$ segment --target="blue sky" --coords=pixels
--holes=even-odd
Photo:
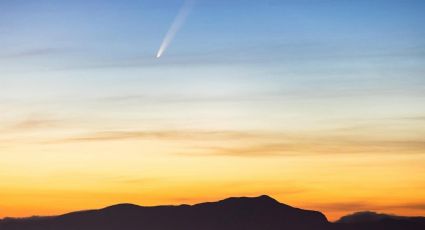
[[[3,83],[10,84],[11,97],[18,95],[13,90],[29,91],[25,83],[29,84],[32,90],[58,90],[70,91],[68,96],[83,93],[86,82],[107,87],[105,94],[123,94],[127,89],[131,95],[132,82],[141,80],[146,84],[167,85],[173,89],[174,82],[184,82],[184,89],[176,89],[175,94],[197,90],[199,84],[215,84],[220,88],[231,85],[241,91],[244,85],[254,91],[275,94],[283,90],[291,92],[316,91],[328,92],[348,90],[377,90],[371,94],[378,94],[382,91],[397,90],[411,96],[423,94],[424,72],[425,30],[422,25],[425,19],[422,13],[425,4],[421,1],[338,1],[332,0],[310,1],[198,1],[186,23],[160,61],[153,58],[169,26],[182,5],[182,1],[57,1],[45,0],[40,1],[2,1],[0,26],[2,49],[0,56],[3,64],[0,68]],[[76,88],[56,88],[53,84],[70,81]],[[190,76],[183,72],[181,76],[173,76],[192,67]],[[216,90],[208,87],[205,92]],[[84,75],[91,75],[89,80]],[[40,80],[40,84],[32,82]]]
[[[140,98],[136,102],[132,100],[125,101],[130,112],[135,104],[158,100],[165,101],[175,99],[211,103],[215,100],[235,101],[242,114],[249,113],[259,106],[265,108],[261,111],[278,110],[277,114],[284,116],[284,106],[278,104],[284,101],[310,103],[306,108],[292,108],[295,115],[310,110],[319,113],[330,104],[347,107],[338,112],[340,117],[367,113],[363,116],[382,116],[377,112],[369,113],[368,107],[361,103],[374,101],[389,117],[404,116],[421,116],[424,92],[425,30],[422,25],[425,20],[422,11],[425,5],[422,1],[337,1],[333,0],[311,1],[197,1],[195,6],[185,24],[161,60],[154,58],[162,39],[184,1],[60,1],[44,0],[40,1],[3,1],[1,5],[0,42],[3,48],[0,52],[0,57],[3,64],[0,68],[3,89],[1,95],[4,101],[17,101],[25,104],[38,104],[33,100],[39,100],[40,108],[17,110],[18,115],[23,117],[48,111],[71,111],[93,117],[89,111],[104,98]],[[202,113],[231,113],[226,103],[218,103],[216,110]],[[196,106],[174,105],[177,109],[197,110]],[[75,103],[62,107],[53,106],[69,100]],[[107,107],[104,112],[114,113],[113,105],[101,105]],[[399,104],[392,103],[394,97],[404,102]],[[124,118],[117,116],[117,121]],[[265,99],[271,104],[263,103]]]
[[[228,57],[232,58],[232,54],[224,51],[243,52],[250,57],[254,56],[259,59],[269,57],[273,58],[298,56],[302,55],[311,56],[337,53],[346,56],[370,54],[374,52],[395,55],[399,53],[414,53],[422,50],[424,29],[420,29],[425,17],[421,13],[425,4],[420,1],[337,1],[333,0],[313,1],[207,1],[198,1],[186,25],[177,38],[170,55],[197,55],[210,56],[212,52],[222,56],[216,58]],[[24,5],[18,1],[2,2],[2,41],[8,48],[3,55],[21,53],[34,49],[54,49],[78,52],[90,51],[94,58],[115,57],[149,57],[156,49],[171,22],[177,13],[183,1],[163,1],[159,3],[152,1],[124,1],[116,2],[94,1],[45,1],[26,1]],[[291,54],[287,54],[285,47],[292,46]]]

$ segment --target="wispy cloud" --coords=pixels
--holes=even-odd
[[[28,118],[30,119],[27,119],[17,123],[11,127],[12,129],[17,130],[27,130],[41,128],[51,127],[55,126],[58,122],[58,120],[46,119]]]
[[[49,55],[56,54],[60,53],[65,51],[65,49],[58,48],[52,47],[45,47],[43,48],[31,48],[23,50],[19,50],[14,52],[6,53],[8,54],[0,54],[0,59],[11,58],[19,58],[36,57]]]
[[[406,141],[402,141],[384,140],[380,141],[362,140],[348,140],[344,138],[336,138],[332,140],[321,137],[311,137],[287,139],[282,139],[279,143],[278,136],[271,140],[257,139],[256,142],[248,142],[234,146],[219,146],[199,147],[194,150],[178,154],[185,156],[218,156],[241,157],[269,157],[288,156],[311,155],[347,154],[398,154],[401,152],[413,154],[422,154],[425,149],[425,141],[416,140]]]
[[[350,202],[345,202],[325,203],[317,203],[306,205],[309,207],[311,207],[318,210],[328,210],[342,212],[351,212],[355,211],[372,210],[376,210],[376,206],[375,206],[370,203],[365,202],[361,201],[352,201]]]
[[[324,42],[311,41],[273,42],[268,41],[260,44],[247,44],[235,47],[221,47],[203,51],[195,51],[179,53],[178,55],[169,55],[159,61],[150,55],[131,55],[109,58],[88,59],[83,62],[72,65],[57,68],[54,70],[95,69],[136,68],[156,67],[160,68],[176,66],[187,66],[187,64],[201,66],[218,66],[254,64],[261,64],[265,65],[282,63],[283,62],[288,65],[295,64],[299,62],[338,62],[345,61],[356,62],[356,60],[365,60],[369,59],[373,60],[391,58],[421,58],[425,56],[425,47],[421,46],[417,47],[405,47],[390,51],[386,48],[374,48],[366,50],[362,49],[347,49],[342,45],[331,44]],[[223,53],[230,53],[233,55],[223,55]],[[82,56],[82,61],[86,58]],[[311,71],[317,71],[316,68]]]
[[[129,95],[115,96],[100,98],[97,101],[101,103],[103,102],[107,103],[122,104],[135,104],[143,102],[146,103],[196,103],[203,102],[201,103],[214,102],[220,102],[224,103],[229,102],[243,102],[264,101],[277,100],[290,95],[293,99],[294,95],[290,92],[256,92],[258,93],[234,94],[210,95],[184,95],[180,94],[158,95]]]
[[[400,118],[404,120],[415,121],[425,121],[425,115],[423,116],[416,116],[406,117]]]
[[[344,212],[348,213],[362,211],[378,211],[385,210],[390,211],[403,209],[414,210],[425,210],[425,203],[421,202],[403,203],[398,203],[390,204],[392,203],[384,204],[380,204],[372,202],[357,201],[347,202],[323,203],[313,203],[306,206],[319,210],[325,210],[335,212]],[[390,214],[392,213],[387,213]]]
[[[20,132],[31,131],[39,129],[53,128],[57,126],[59,126],[57,125],[63,121],[56,119],[52,119],[47,117],[39,116],[30,116],[26,118],[21,120],[16,121],[4,122],[4,125],[0,129],[5,131],[12,132]]]
[[[193,140],[214,139],[221,140],[229,138],[252,138],[257,136],[252,133],[247,132],[227,131],[187,131],[165,130],[158,131],[110,131],[90,133],[79,136],[70,137],[61,139],[53,142],[59,143],[68,142],[87,142],[110,141],[118,140],[137,139],[152,139],[185,140]]]
[[[101,173],[93,173],[77,171],[67,171],[63,172],[58,172],[57,175],[59,177],[51,178],[50,177],[49,182],[54,183],[65,180],[69,182],[74,184],[79,182],[96,181],[101,182],[106,184],[119,185],[148,185],[161,183],[167,181],[167,179],[163,177],[148,177],[133,175],[112,175],[107,176]],[[85,181],[81,180],[81,178],[85,178]]]
[[[308,135],[304,134],[279,133],[262,131],[228,131],[224,130],[214,131],[188,130],[135,130],[131,131],[109,131],[89,133],[48,141],[51,144],[69,143],[90,142],[105,142],[125,140],[143,140],[176,141],[180,143],[185,151],[178,150],[177,155],[186,156],[218,156],[241,157],[265,157],[288,156],[326,154],[389,154],[402,152],[411,154],[422,153],[425,149],[425,140],[419,139],[408,139],[404,140],[398,139],[381,139],[371,138],[367,136],[352,136],[336,135],[331,133],[313,134]],[[27,126],[37,125],[37,123],[28,122]]]
[[[416,203],[408,203],[396,205],[388,206],[388,208],[397,209],[407,209],[420,210],[425,211],[425,202],[420,202]]]
[[[289,156],[295,154],[299,154],[299,151],[294,144],[288,143],[269,143],[271,144],[248,145],[244,146],[232,147],[206,147],[198,149],[197,153],[181,153],[181,155],[194,156],[222,156],[245,157],[258,157],[283,156],[281,155]]]

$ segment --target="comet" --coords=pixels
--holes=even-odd
[[[167,49],[174,39],[179,30],[181,29],[185,22],[193,7],[195,0],[185,0],[185,1],[178,14],[175,18],[164,38],[159,49],[157,53],[156,58],[160,58]]]

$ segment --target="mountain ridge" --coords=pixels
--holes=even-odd
[[[346,221],[329,222],[324,214],[318,211],[301,209],[284,204],[266,195],[255,197],[232,197],[214,202],[207,202],[190,205],[141,206],[127,203],[113,205],[100,209],[78,211],[50,217],[38,217],[19,219],[0,219],[0,230],[72,230],[76,229],[83,230],[116,230],[121,229],[174,230],[200,229],[207,230],[307,230],[355,230],[359,229],[390,230],[414,230],[425,229],[425,218],[385,218],[374,221],[359,221],[348,214]]]

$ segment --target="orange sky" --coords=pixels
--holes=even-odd
[[[397,141],[396,134],[385,136],[375,135],[371,127],[362,136],[356,131],[338,131],[313,135],[304,133],[287,133],[272,131],[232,131],[172,130],[96,132],[75,133],[63,124],[32,120],[14,126],[1,138],[12,137],[10,141],[1,146],[0,173],[0,216],[52,215],[81,209],[100,208],[111,204],[127,202],[145,205],[193,203],[216,200],[231,196],[250,196],[268,194],[282,202],[298,207],[323,211],[332,220],[350,212],[368,210],[406,215],[424,215],[425,173],[425,156],[421,153],[424,144],[419,141]]]

